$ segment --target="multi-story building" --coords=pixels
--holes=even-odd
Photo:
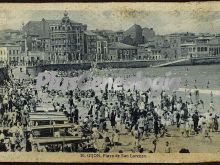
[[[144,44],[140,44],[138,47],[138,59],[141,60],[158,60],[162,58],[162,54],[161,49],[163,48],[157,47],[153,46],[155,45]]]
[[[109,59],[107,58],[108,48],[108,44],[107,40],[103,37],[101,36],[97,36],[97,53],[96,60],[102,60],[100,61],[105,60]]]
[[[155,36],[151,39],[148,40],[147,43],[143,44],[139,44],[138,47],[138,59],[139,59],[146,60],[144,59],[151,60],[168,59],[172,59],[174,52],[170,47],[169,43],[168,42],[164,36],[156,35],[158,36]]]
[[[56,63],[62,63],[72,61],[85,60],[86,58],[84,55],[84,32],[87,28],[87,26],[77,22],[70,20],[66,11],[62,20],[61,20],[50,22],[49,28],[50,36],[50,48],[51,55],[50,53],[51,60],[55,62]]]
[[[124,37],[124,31],[120,30],[122,31],[116,31],[115,36],[115,42],[119,42],[123,41]]]
[[[108,48],[109,51],[108,56],[108,60],[118,61],[129,60],[133,60],[137,59],[137,47],[129,45],[124,44],[119,42],[115,42],[111,44]]]
[[[49,52],[49,46],[50,48],[49,41],[50,43],[49,30],[49,25],[51,22],[51,20],[45,20],[44,18],[40,21],[29,21],[27,24],[23,25],[22,31],[23,35],[21,43],[23,52],[27,50],[30,51],[34,51]]]
[[[90,31],[85,31],[84,34],[84,46],[85,50],[84,51],[87,58],[87,60],[95,60],[97,52],[97,37],[98,35]]]
[[[149,56],[149,59],[152,60],[158,60],[162,58],[161,49],[162,48],[151,48],[150,52],[151,52]]]
[[[20,41],[22,36],[21,31],[17,30],[7,29],[5,30],[0,30],[0,44],[15,44],[19,43],[19,39]]]
[[[198,39],[197,37],[195,41],[196,47],[196,57],[205,57],[209,55],[209,43],[211,39],[212,41],[213,37],[198,37]]]
[[[134,24],[134,25],[129,28],[129,29],[124,32],[124,36],[128,36],[132,38],[133,40],[133,44],[131,45],[137,46],[139,44],[143,44],[142,28],[140,25]]]
[[[219,56],[220,54],[220,40],[216,38],[211,40],[210,40],[208,45],[209,47],[209,56]]]
[[[181,44],[181,57],[184,58],[188,58],[197,57],[197,47],[195,43],[183,43],[185,44]]]
[[[149,48],[149,44],[140,44],[139,46],[138,44],[137,51],[137,56],[138,54],[137,59],[140,60],[148,60],[150,56],[151,52],[151,50]]]
[[[204,57],[215,56],[220,55],[220,42],[217,38],[209,36],[198,37],[193,43],[189,43],[181,44],[181,54],[183,58],[189,57],[188,58],[196,57],[201,58],[199,57]]]
[[[0,46],[0,62],[5,64],[16,65],[22,60],[23,60],[21,56],[21,47],[22,46],[18,45],[7,44],[5,45]]]
[[[154,28],[144,28],[143,27],[142,32],[144,43],[145,43],[149,42],[147,41],[153,39],[155,37],[155,33],[153,29]]]
[[[170,47],[170,43],[168,41],[165,36],[161,35],[157,35],[152,38],[150,40],[149,38],[146,44],[153,45],[156,47]]]
[[[94,33],[90,31],[85,31],[84,37],[85,47],[85,55],[87,58],[87,60],[94,61],[102,60],[106,60],[107,59],[108,47],[107,39]]]
[[[48,57],[44,58],[51,62],[57,63],[70,62],[68,61],[83,60],[87,58],[84,55],[84,31],[86,30],[87,26],[80,23],[74,21],[69,19],[67,11],[66,13],[65,11],[64,16],[61,20],[45,20],[44,18],[40,21],[30,21],[25,25],[23,27],[23,34],[27,35],[26,39],[27,43],[27,51],[34,52],[31,54],[41,53],[48,54]],[[24,40],[22,46],[25,47]],[[21,49],[24,51],[25,48]]]
[[[170,48],[174,50],[174,58],[181,58],[181,44],[187,43],[190,42],[194,42],[196,37],[194,33],[191,33],[188,32],[184,33],[175,33],[167,35],[166,34],[166,39],[167,39],[170,45]]]
[[[8,56],[7,47],[1,46],[0,49],[0,64],[2,65],[3,63],[3,65],[7,64],[8,60]]]
[[[107,42],[108,43],[118,42],[122,42],[122,41],[124,38],[124,31],[120,30],[120,31],[113,32],[115,31],[109,30],[101,30],[95,29],[97,30],[93,30],[92,32],[104,38]]]

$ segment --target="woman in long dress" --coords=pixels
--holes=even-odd
[[[111,114],[110,121],[111,121],[111,125],[114,132],[115,131],[116,119],[116,113],[114,109]]]

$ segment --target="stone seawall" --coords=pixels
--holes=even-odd
[[[92,67],[91,63],[74,63],[72,64],[51,64],[43,65],[39,66],[27,67],[27,72],[33,76],[37,76],[38,73],[47,70],[64,70],[62,71],[71,70],[88,70]],[[153,65],[157,65],[168,61],[166,60],[162,60],[156,61],[151,60],[153,61],[127,61],[109,62],[98,62],[97,64],[97,68],[136,68],[144,68],[149,67]]]
[[[186,59],[184,60],[183,58],[183,61],[178,61],[178,60],[176,61],[165,63],[160,66],[160,65],[156,67],[164,67],[179,66],[183,66],[198,65],[207,65],[216,64],[220,64],[220,56],[216,56],[218,57],[210,57],[196,58]]]
[[[63,64],[51,64],[43,65],[39,66],[27,67],[27,72],[33,76],[37,76],[38,73],[47,70],[64,70],[62,71],[71,70],[88,70],[92,67],[91,63],[87,62],[88,63],[83,63]],[[135,60],[137,61],[127,61],[107,62],[99,62],[97,63],[97,67],[101,69],[102,68],[144,68],[169,62],[168,60],[164,60],[154,61],[156,60],[148,61],[139,61]],[[194,58],[181,62],[169,64],[163,67],[175,66],[179,66],[196,65],[219,64],[218,63],[220,64],[220,57],[208,57],[204,58]]]
[[[211,57],[195,58],[189,59],[189,60],[174,64],[167,65],[167,67],[172,66],[180,66],[195,65],[209,65],[216,64],[220,64],[220,56],[216,56],[218,57]]]
[[[167,62],[169,60],[161,60],[155,61],[157,60],[153,60],[149,61],[125,61],[109,62],[98,62],[97,65],[98,68],[110,68],[108,67],[113,68],[144,68],[149,67],[155,65],[156,65]]]
[[[191,60],[192,65],[207,65],[216,64],[220,64],[220,56],[216,57],[212,57],[200,58],[196,58]]]
[[[64,71],[71,70],[89,70],[91,67],[91,63],[76,63],[72,64],[51,64],[36,66],[31,67],[27,67],[27,73],[31,74],[33,76],[37,76],[39,72],[44,72],[46,70],[55,70],[53,71],[60,70]]]

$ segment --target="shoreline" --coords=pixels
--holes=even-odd
[[[189,92],[189,91],[194,93],[196,90],[199,90],[199,93],[204,94],[211,94],[211,91],[213,95],[215,95],[220,96],[220,90],[218,89],[202,89],[200,88],[196,89],[184,88],[180,88],[176,91],[181,92]]]

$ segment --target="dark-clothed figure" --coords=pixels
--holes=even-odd
[[[199,116],[197,111],[193,114],[192,118],[193,118],[194,127],[194,131],[198,134],[198,128]]]

